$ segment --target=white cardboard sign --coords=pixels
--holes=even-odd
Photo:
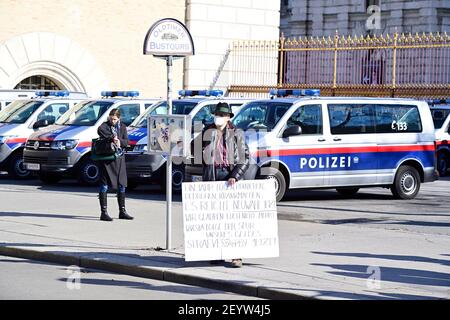
[[[185,254],[185,261],[221,260],[239,258],[256,258],[279,257],[279,249],[277,211],[275,195],[275,183],[271,180],[246,180],[237,182],[233,187],[227,185],[227,181],[209,182],[191,182],[183,183],[182,195]]]

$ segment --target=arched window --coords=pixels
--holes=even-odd
[[[32,76],[25,79],[16,85],[14,89],[19,89],[40,90],[61,90],[65,88],[62,88],[52,80],[44,76],[40,76],[38,75],[36,76]]]

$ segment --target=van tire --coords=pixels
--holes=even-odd
[[[23,155],[24,154],[21,151],[14,153],[11,157],[9,161],[8,172],[11,177],[15,179],[26,179],[31,177],[32,173],[32,172],[24,168]]]
[[[448,160],[444,152],[440,152],[438,153],[437,164],[439,175],[439,176],[443,177],[447,175],[447,171],[449,167],[450,157],[450,155]]]
[[[83,160],[79,166],[77,171],[78,175],[78,180],[81,184],[91,186],[95,186],[99,184],[100,178],[100,167],[99,167],[97,162],[94,161],[89,158],[87,158]]]
[[[287,187],[286,182],[286,180],[282,172],[275,168],[269,167],[264,167],[265,174],[261,174],[260,171],[255,179],[272,179],[275,181],[276,185],[276,201],[278,202],[282,200],[285,195]]]
[[[45,184],[51,184],[49,185],[56,184],[62,179],[62,176],[56,173],[42,172],[40,172],[38,176],[39,176],[40,181]]]
[[[420,189],[420,176],[418,172],[414,167],[403,165],[398,170],[395,177],[393,185],[391,187],[391,191],[395,199],[411,199],[415,198]]]
[[[182,183],[186,181],[185,173],[185,169],[184,166],[174,165],[172,165],[172,192],[176,194],[180,194],[182,191]],[[166,192],[166,174],[167,168],[164,166],[161,171],[160,187],[161,187],[162,192]]]
[[[359,190],[359,188],[355,187],[351,188],[336,188],[336,191],[341,195],[345,197],[351,197],[355,195]]]

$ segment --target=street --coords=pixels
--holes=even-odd
[[[180,195],[174,195],[173,243],[175,248],[170,252],[160,251],[165,245],[165,196],[157,187],[147,186],[128,192],[128,211],[137,218],[133,221],[117,220],[117,204],[114,193],[109,195],[109,213],[115,220],[110,223],[99,221],[99,210],[96,188],[78,186],[75,181],[65,180],[56,185],[44,186],[37,180],[13,181],[4,176],[0,180],[0,246],[87,257],[110,261],[117,261],[150,268],[169,268],[179,275],[215,279],[224,283],[239,283],[251,287],[268,289],[267,298],[277,298],[280,292],[322,299],[450,299],[450,241],[448,237],[450,222],[450,178],[443,178],[433,183],[423,184],[417,198],[409,201],[393,200],[389,190],[377,188],[362,189],[351,199],[345,199],[333,190],[300,191],[292,192],[278,204],[280,257],[268,259],[244,259],[244,268],[236,269],[221,265],[213,266],[203,262],[187,263],[181,258],[184,252]],[[48,282],[47,298],[103,298],[103,288],[111,288],[116,285],[130,293],[128,297],[136,299],[237,299],[242,297],[196,288],[174,287],[170,284],[161,284],[138,278],[131,280],[125,276],[104,274],[98,270],[88,276],[80,296],[70,292],[57,279],[68,277],[64,267],[55,267],[33,262],[2,257],[0,283],[2,298],[43,298],[39,292],[21,291],[21,283],[12,279],[25,275],[20,266],[31,265],[37,276],[30,283],[30,287],[41,287],[40,281]],[[127,282],[139,284],[140,290],[128,288]],[[9,280],[3,276],[12,269],[16,268]],[[110,291],[105,297],[114,297],[116,291]],[[66,292],[59,296],[58,289]]]
[[[103,272],[98,270],[71,268],[43,262],[0,256],[0,269],[2,273],[0,280],[0,300],[19,300],[52,300],[56,299],[63,300],[69,299],[86,300],[92,299],[109,300],[142,300],[155,299],[159,300],[198,299],[218,299],[223,300],[232,299],[236,300],[243,299],[249,299],[249,297],[192,286],[182,285],[159,281]]]

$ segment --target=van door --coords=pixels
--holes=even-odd
[[[290,188],[322,187],[324,180],[323,155],[327,153],[327,148],[321,148],[321,144],[326,142],[323,132],[322,104],[309,104],[300,106],[292,113],[281,130],[276,142],[277,147],[280,151],[280,160],[286,164],[291,172],[290,181]],[[299,125],[301,129],[301,134],[282,138],[283,134],[286,130]]]
[[[330,145],[330,151],[326,161],[325,184],[332,187],[339,187],[363,185],[371,185],[377,183],[377,168],[378,164],[377,149],[377,141],[375,127],[375,116],[374,105],[368,104],[334,103],[327,104],[330,127],[331,138]]]
[[[397,105],[385,104],[376,106],[376,123],[378,154],[378,178],[377,182],[380,184],[390,184],[393,182],[397,167],[400,160],[406,157],[413,158],[422,159],[423,155],[421,151],[413,151],[418,147],[417,145],[421,142],[418,133],[422,132],[422,125],[418,107],[415,105]]]

